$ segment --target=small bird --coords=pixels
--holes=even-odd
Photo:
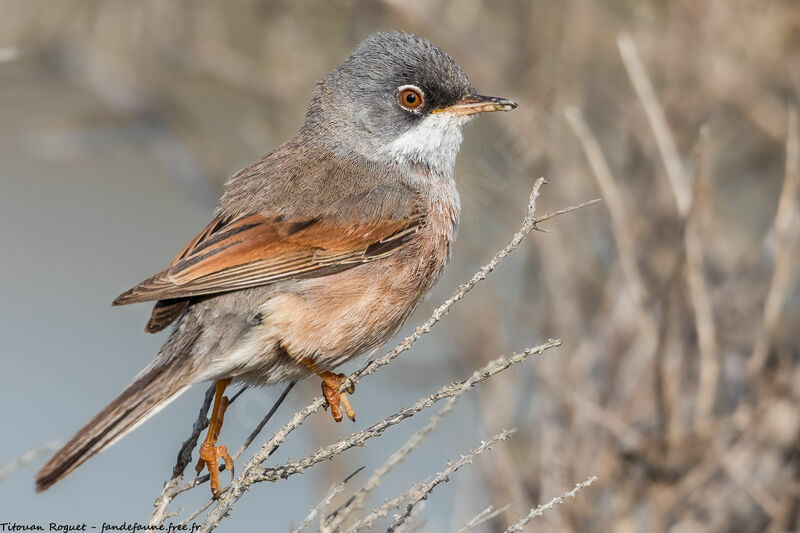
[[[404,32],[377,33],[365,39],[343,63],[317,83],[303,124],[296,136],[228,179],[212,221],[163,270],[115,298],[114,306],[154,300],[155,305],[145,330],[154,334],[176,321],[176,326],[154,360],[135,377],[130,385],[76,434],[41,468],[36,477],[37,491],[45,490],[155,414],[195,383],[216,381],[216,391],[207,436],[199,451],[198,474],[208,468],[213,498],[220,497],[219,460],[231,471],[234,464],[225,447],[217,444],[228,400],[223,391],[233,381],[258,385],[271,385],[316,374],[322,379],[322,391],[335,421],[356,417],[346,392],[339,392],[346,375],[332,372],[339,365],[384,344],[397,331],[441,276],[459,222],[460,204],[453,176],[464,125],[481,112],[508,111],[518,106],[512,100],[475,94],[466,75],[451,57],[425,39]]]

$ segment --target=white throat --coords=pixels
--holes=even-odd
[[[447,176],[452,176],[456,159],[463,137],[463,126],[473,117],[467,116],[460,116],[446,112],[442,112],[429,115],[401,136],[382,148],[378,153],[401,165],[408,164],[428,166],[432,171]]]

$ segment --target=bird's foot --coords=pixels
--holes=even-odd
[[[340,423],[343,418],[343,411],[347,414],[348,418],[355,422],[355,411],[349,401],[348,394],[353,394],[356,387],[352,384],[344,391],[340,391],[341,385],[348,379],[346,375],[339,373],[333,373],[329,371],[322,371],[319,374],[322,379],[322,391],[324,396],[331,408],[331,413],[335,421]]]
[[[232,478],[234,474],[234,465],[232,457],[228,453],[226,446],[222,445],[217,446],[205,442],[200,446],[199,457],[200,457],[196,466],[196,470],[198,474],[206,467],[209,473],[212,496],[214,499],[218,499],[221,493],[221,487],[219,479],[219,474],[220,470],[219,463],[220,458],[224,461],[225,469],[230,470]]]
[[[224,462],[225,469],[229,470],[233,480],[234,470],[234,463],[225,445],[217,445],[217,441],[224,419],[225,412],[230,402],[227,396],[222,396],[225,388],[231,380],[227,379],[218,381],[214,407],[213,407],[206,438],[199,450],[199,459],[195,467],[198,476],[206,467],[208,470],[212,495],[213,499],[218,499],[221,493],[221,486],[219,480],[219,462],[221,458]]]

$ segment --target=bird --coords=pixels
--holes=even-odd
[[[198,452],[197,475],[207,468],[213,498],[220,497],[219,461],[233,472],[233,462],[225,446],[217,444],[229,398],[223,392],[232,382],[263,386],[319,375],[325,400],[336,423],[356,415],[348,397],[354,388],[339,392],[347,376],[333,372],[339,365],[381,346],[395,334],[436,283],[449,259],[460,216],[460,202],[454,179],[454,167],[466,124],[480,113],[512,110],[518,106],[513,100],[476,94],[462,68],[446,53],[420,36],[400,31],[370,34],[339,66],[316,83],[303,124],[295,136],[228,179],[211,222],[179,252],[166,268],[115,298],[113,306],[155,301],[145,332],[154,333],[173,325],[170,335],[156,356],[109,405],[97,414],[45,463],[36,476],[37,492],[50,488],[93,456],[107,448],[170,403],[195,383],[210,382],[217,384],[207,435]]]

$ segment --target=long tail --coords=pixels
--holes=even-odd
[[[176,330],[153,363],[143,370],[123,392],[80,430],[41,468],[36,477],[37,492],[45,490],[66,476],[87,460],[105,449],[152,416],[176,398],[190,386],[195,374],[191,349],[194,339],[188,339]]]

